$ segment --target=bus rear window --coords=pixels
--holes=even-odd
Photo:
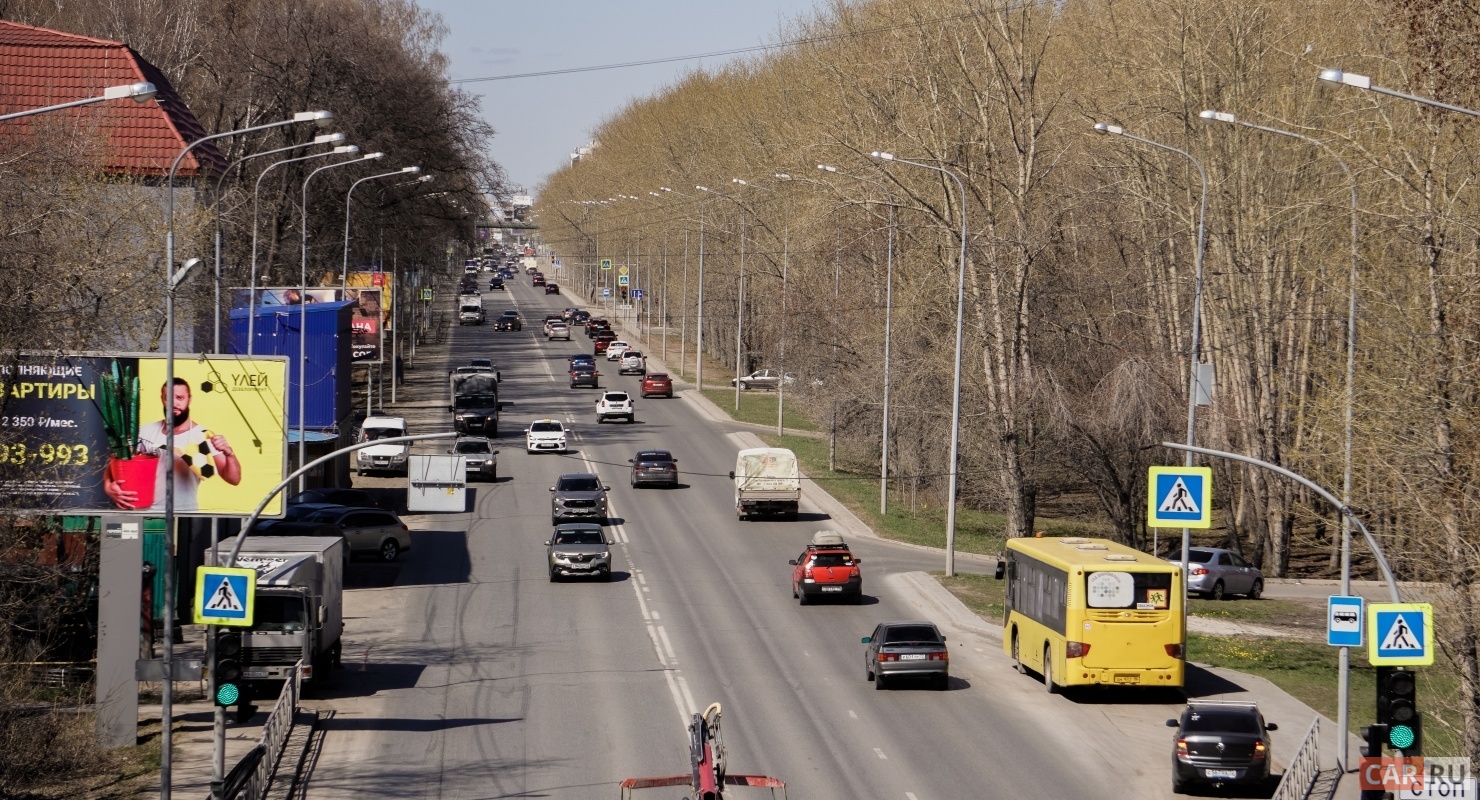
[[[1169,607],[1172,574],[1164,572],[1153,573],[1115,571],[1090,572],[1086,577],[1087,605],[1091,608],[1118,608],[1165,609]]]

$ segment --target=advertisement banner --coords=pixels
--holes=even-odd
[[[380,288],[350,288],[345,291],[345,299],[357,302],[351,321],[352,329],[352,361],[357,364],[382,363],[383,331],[382,295],[384,291]]]
[[[393,292],[394,282],[393,273],[369,270],[355,270],[348,273],[346,278],[347,284],[350,288],[361,287],[378,287],[382,289],[381,304],[382,321],[381,328],[387,331],[393,330],[392,311],[394,300]]]
[[[14,365],[0,366],[0,494],[12,509],[46,513],[159,516],[164,512],[165,480],[173,479],[176,513],[186,516],[246,516],[284,477],[287,359],[278,357],[176,355],[174,386],[166,388],[166,359],[160,354],[73,355],[22,355]],[[174,453],[165,455],[164,402],[172,402],[176,420]],[[264,509],[265,516],[282,516],[282,494]]]

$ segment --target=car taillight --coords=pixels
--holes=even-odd
[[[811,566],[804,567],[804,577],[808,579],[813,578],[813,570]]]
[[[887,662],[898,661],[898,654],[879,652],[877,658],[878,662]]]
[[[1191,575],[1196,576],[1206,575],[1208,572],[1206,568],[1199,567],[1191,569]]]
[[[929,660],[934,661],[949,661],[949,654],[945,650],[940,652],[929,654]]]
[[[409,527],[404,523],[402,523],[401,526],[402,530],[405,531],[409,532]]]
[[[1068,642],[1066,648],[1066,658],[1084,658],[1090,651],[1091,645],[1080,642]]]
[[[1184,648],[1183,644],[1177,643],[1179,644],[1167,644],[1164,646],[1167,654],[1171,657],[1179,660],[1183,658]]]
[[[1263,741],[1255,742],[1253,757],[1256,760],[1260,760],[1265,758],[1267,754],[1266,751],[1266,746]]]
[[[1176,745],[1176,752],[1178,756],[1187,757],[1189,754],[1187,742],[1185,739],[1178,739]]]
[[[855,566],[850,568],[849,577],[856,577],[860,575],[859,569]]]

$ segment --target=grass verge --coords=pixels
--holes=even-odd
[[[749,391],[740,393],[740,410],[735,412],[735,392],[731,389],[705,389],[701,394],[737,421],[771,426],[775,426],[778,400],[777,393],[768,391]],[[786,428],[795,430],[816,431],[816,425],[796,412],[798,406],[789,398],[785,405],[783,423]]]

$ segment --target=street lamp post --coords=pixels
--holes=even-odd
[[[873,151],[870,156],[881,161],[907,164],[941,173],[955,181],[961,194],[961,213],[962,219],[960,260],[959,264],[955,340],[951,438],[949,461],[946,564],[945,571],[946,576],[954,576],[955,544],[961,400],[963,333],[967,244],[968,231],[966,210],[967,196],[964,184],[955,172],[941,167],[897,158],[888,152]]]
[[[334,119],[328,110],[296,113],[291,119],[205,136],[187,145],[174,158],[165,184],[167,200],[165,258],[166,318],[166,363],[164,387],[172,392],[176,348],[174,313],[175,290],[190,268],[200,261],[193,259],[177,272],[174,266],[174,179],[180,164],[191,151],[205,143],[233,136],[262,131],[303,122],[314,122],[323,127]],[[164,556],[164,628],[165,646],[162,656],[161,741],[162,751],[160,800],[169,800],[171,793],[172,767],[173,636],[175,591],[174,558],[175,497],[173,480],[166,480],[164,498],[165,551]],[[167,461],[173,463],[176,421],[173,402],[164,402],[165,441],[163,450]],[[224,714],[217,710],[217,728],[224,731]]]
[[[1092,128],[1097,132],[1119,136],[1182,156],[1192,163],[1199,173],[1202,188],[1198,223],[1197,244],[1195,255],[1195,283],[1190,346],[1189,350],[1190,374],[1188,392],[1186,439],[1187,448],[1195,445],[1195,420],[1199,366],[1200,324],[1203,282],[1203,261],[1205,237],[1205,219],[1207,200],[1207,182],[1206,173],[1200,161],[1184,150],[1127,133],[1120,126],[1097,122]],[[1185,633],[1187,610],[1187,578],[1189,567],[1190,529],[1183,527],[1181,560],[1183,565],[1183,622]],[[1187,449],[1184,464],[1187,468],[1193,466],[1194,452]]]
[[[703,365],[703,338],[704,330],[703,307],[705,246],[704,204],[701,200],[700,205],[700,233],[698,257],[696,335],[696,390],[702,394]],[[705,192],[711,192],[706,186],[696,185],[696,189]]]
[[[0,122],[31,116],[118,99],[131,98],[141,104],[155,97],[157,93],[156,87],[150,82],[135,82],[137,83],[119,85],[106,88],[103,94],[98,96],[29,110],[0,115]]]
[[[346,193],[346,206],[343,255],[341,278],[341,287],[347,289],[347,281],[352,198],[354,190],[361,184],[369,181],[396,176],[421,173],[421,166],[408,166],[395,171],[369,176],[356,180]]]
[[[1350,506],[1353,478],[1355,343],[1357,328],[1357,284],[1359,272],[1359,223],[1358,186],[1354,175],[1344,160],[1325,142],[1303,134],[1239,120],[1234,114],[1209,109],[1199,113],[1201,119],[1232,124],[1246,128],[1298,140],[1322,148],[1340,167],[1348,180],[1350,191],[1350,262],[1347,330],[1348,334],[1343,439],[1343,478],[1341,502],[1343,506]],[[1349,715],[1349,684],[1350,648],[1342,646],[1339,650],[1339,669],[1338,692],[1339,709],[1338,730],[1347,731]],[[1347,514],[1341,514],[1341,546],[1340,585],[1342,595],[1350,595],[1351,522]],[[1347,739],[1343,737],[1337,765],[1345,772],[1349,754]]]
[[[308,191],[312,180],[318,173],[331,169],[384,158],[384,152],[373,152],[352,160],[326,165],[309,173],[302,185],[301,258],[299,350],[298,413],[298,463],[300,467],[305,463],[306,455],[305,429],[306,413],[307,355],[306,342],[308,336],[307,313],[308,302],[307,293],[307,251]],[[299,490],[303,491],[306,484],[306,475],[299,474]]]
[[[895,201],[891,192],[880,182],[843,172],[834,167],[819,164],[818,169],[874,185],[883,191],[888,201],[888,247],[886,255],[886,313],[885,324],[882,405],[882,417],[881,478],[880,516],[887,515],[888,462],[890,413],[889,409],[891,378],[892,288],[892,262],[895,228]]]
[[[253,198],[253,214],[251,260],[251,275],[249,283],[249,302],[247,354],[251,355],[254,351],[256,285],[257,272],[258,228],[260,189],[262,181],[270,171],[281,165],[317,159],[340,154],[357,154],[359,150],[358,146],[352,145],[335,146],[331,151],[283,160],[271,164],[260,173],[255,183]]]
[[[393,407],[397,402],[397,390],[400,377],[400,340],[399,313],[402,303],[407,301],[402,295],[403,288],[398,265],[393,254],[392,301],[392,369],[391,396]],[[391,188],[425,183],[433,180],[435,176],[430,174],[421,176],[415,180],[394,184]]]
[[[690,231],[686,224],[684,243],[681,315],[681,326],[679,370],[680,375],[684,375],[687,359],[687,322],[688,318],[687,309],[689,242]],[[702,249],[704,225],[702,201],[700,207],[700,268],[702,277]],[[666,193],[670,193],[685,197],[692,196],[663,185],[660,190]],[[699,296],[702,302],[702,291]],[[702,364],[702,354],[699,359]]]
[[[777,392],[777,437],[784,435],[784,407],[786,376],[785,345],[788,317],[788,300],[789,238],[790,204],[788,200],[786,207],[786,215],[784,224],[783,243],[781,309],[780,329],[778,335],[778,371],[780,375]],[[793,180],[790,174],[778,172],[773,174],[773,178],[784,181]]]

